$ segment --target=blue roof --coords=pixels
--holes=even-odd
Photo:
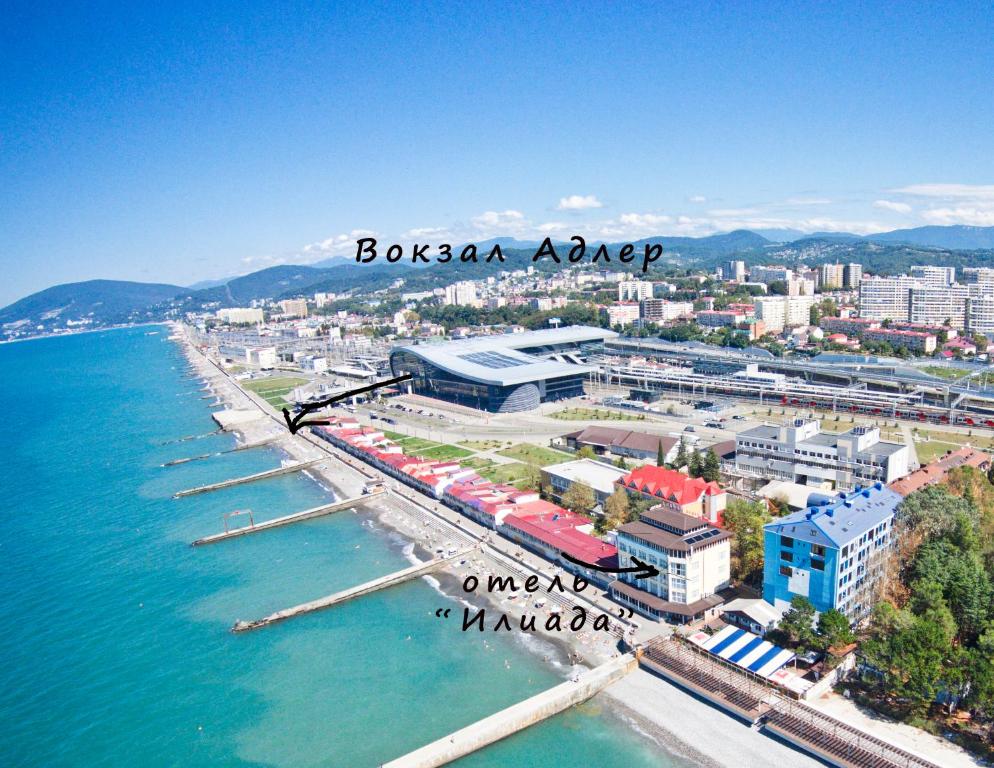
[[[878,483],[867,488],[859,488],[849,493],[842,493],[833,500],[825,500],[821,503],[777,519],[765,526],[765,530],[812,543],[841,548],[893,516],[897,507],[903,499],[900,495]]]

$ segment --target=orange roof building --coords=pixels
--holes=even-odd
[[[951,470],[964,466],[968,466],[985,471],[990,467],[991,455],[968,446],[965,446],[923,466],[914,472],[891,483],[888,488],[905,497],[928,486],[942,482]]]

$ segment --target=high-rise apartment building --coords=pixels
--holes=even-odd
[[[618,288],[618,301],[640,301],[653,297],[653,284],[647,281],[633,280],[630,280],[619,283]]]
[[[844,284],[844,275],[845,267],[841,264],[822,264],[819,270],[819,279],[818,286],[824,291],[842,288]]]

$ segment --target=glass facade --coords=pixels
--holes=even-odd
[[[389,359],[393,376],[410,373],[414,378],[409,382],[414,393],[496,413],[517,412],[535,409],[542,402],[575,397],[583,394],[584,373],[580,373],[506,386],[475,381],[443,369],[404,349],[393,351]]]

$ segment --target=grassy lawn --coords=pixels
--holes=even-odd
[[[459,442],[458,445],[465,447],[474,451],[485,451],[500,448],[504,443],[503,441],[495,440],[468,440]]]
[[[385,437],[391,440],[395,441],[399,441],[408,438],[408,436],[401,433],[388,430],[382,430]]]
[[[527,465],[516,462],[507,464],[493,464],[488,467],[477,469],[479,474],[492,482],[514,485],[520,489],[530,488],[535,489],[529,480],[530,471]]]
[[[472,456],[472,452],[464,448],[448,444],[443,444],[426,450],[421,453],[423,457],[439,460],[463,459],[467,457]]]
[[[523,443],[498,451],[499,455],[541,467],[574,459],[574,455],[547,448]]]
[[[645,415],[597,408],[569,408],[550,414],[551,418],[568,421],[589,420],[639,421],[645,421]]]
[[[951,380],[958,379],[966,375],[968,372],[964,370],[939,366],[924,366],[920,370],[930,375],[940,378]]]
[[[417,437],[406,436],[402,436],[394,440],[403,448],[405,454],[412,455],[420,455],[426,450],[432,448],[439,447],[443,444]]]
[[[247,389],[259,395],[275,408],[279,409],[291,406],[284,398],[291,390],[300,385],[306,383],[306,379],[294,377],[272,377],[264,379],[244,381],[240,383]]]
[[[950,450],[954,450],[959,446],[943,442],[934,441],[926,443],[914,443],[919,463],[924,465],[944,455]]]
[[[462,466],[471,468],[480,471],[494,466],[495,462],[485,458],[479,457],[470,457],[459,462]]]

